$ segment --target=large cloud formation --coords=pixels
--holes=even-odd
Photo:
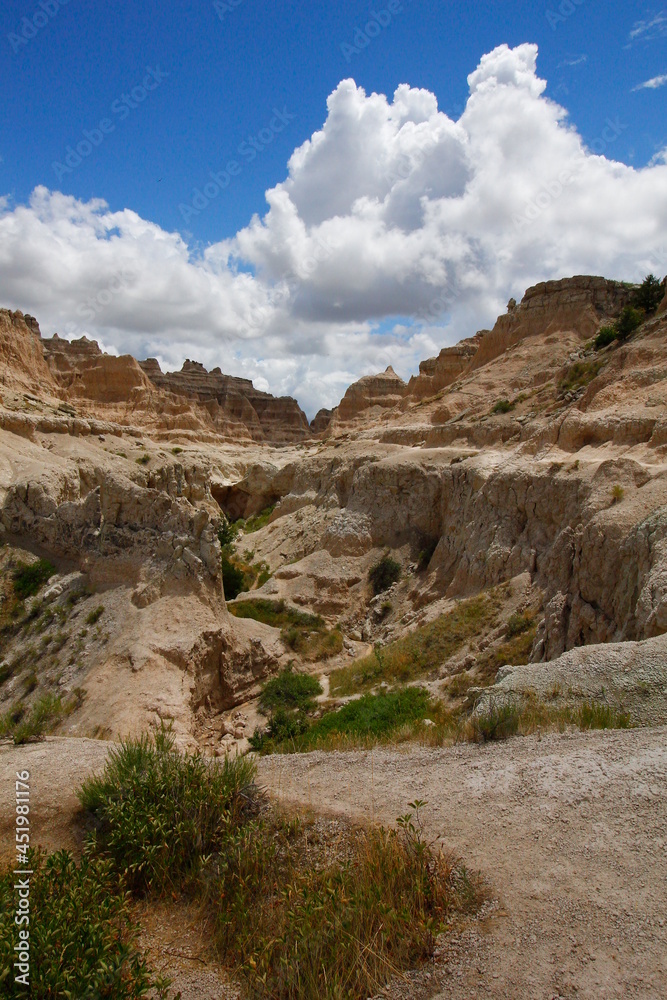
[[[85,202],[39,187],[25,207],[0,198],[0,302],[38,314],[43,326],[74,337],[86,332],[116,351],[158,356],[167,367],[177,367],[186,356],[253,378],[260,387],[295,395],[311,415],[320,406],[335,404],[351,380],[392,363],[404,376],[415,370],[420,359],[491,322],[507,300],[535,281],[582,272],[629,279],[667,270],[667,165],[660,162],[638,170],[614,160],[614,143],[629,126],[621,120],[601,119],[598,137],[587,146],[567,119],[567,111],[544,96],[545,84],[536,74],[537,46],[525,44],[512,50],[504,44],[485,56],[468,79],[470,96],[458,122],[439,111],[433,94],[401,84],[390,102],[383,94],[368,95],[351,80],[343,80],[329,98],[325,125],[291,155],[287,179],[266,193],[269,211],[232,237],[194,255],[180,235],[167,232],[129,210],[111,213],[103,201]]]

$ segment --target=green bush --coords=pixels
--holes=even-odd
[[[600,328],[593,342],[595,350],[603,349],[617,339],[618,333],[614,325],[605,325]]]
[[[387,555],[376,564],[369,571],[368,578],[374,593],[376,596],[388,589],[401,578],[401,567],[399,563]]]
[[[221,558],[221,567],[225,599],[232,602],[245,588],[245,576],[243,570],[223,551]]]
[[[96,624],[104,613],[105,609],[103,605],[100,605],[89,613],[86,618],[86,623],[91,626]]]
[[[132,891],[167,890],[183,891],[199,874],[204,856],[223,850],[227,835],[237,822],[243,803],[242,792],[252,784],[255,773],[253,764],[246,758],[227,758],[220,764],[212,765],[200,757],[182,754],[175,750],[172,738],[164,730],[154,736],[125,741],[110,752],[103,774],[86,779],[79,793],[91,834],[91,847],[109,857],[125,883]]]
[[[265,685],[259,697],[259,708],[265,714],[280,709],[291,711],[300,710],[307,712],[312,710],[315,704],[314,699],[323,692],[322,686],[317,678],[311,675],[295,672],[288,666],[277,676],[269,680]]]
[[[29,712],[24,705],[17,705],[7,711],[4,716],[0,717],[0,736],[12,736],[15,744],[19,745],[40,737],[54,729],[70,706],[64,704],[60,696],[45,692],[33,705]]]
[[[271,716],[265,730],[256,729],[253,735],[249,737],[249,745],[254,751],[265,754],[271,752],[277,747],[284,744],[293,744],[296,739],[304,735],[308,730],[310,723],[303,711],[289,712],[283,708],[279,708]]]
[[[502,399],[497,401],[493,407],[491,412],[494,414],[506,414],[514,409],[514,403],[513,403],[506,399]]]
[[[665,294],[665,288],[661,282],[653,274],[649,274],[645,278],[640,286],[634,293],[632,299],[632,303],[637,309],[641,310],[648,315],[656,311],[662,300]]]
[[[99,1000],[141,1000],[154,988],[160,998],[166,995],[167,981],[154,979],[136,943],[137,930],[131,919],[128,898],[119,887],[111,862],[84,855],[78,864],[66,850],[47,857],[30,851],[26,867],[33,871],[30,881],[30,990],[15,981],[14,967],[18,937],[14,919],[17,903],[14,886],[18,877],[9,869],[0,876],[0,995],[7,1000],[29,996],[34,1000],[64,1000],[84,997]]]
[[[246,519],[243,528],[245,534],[253,533],[261,529],[267,524],[275,508],[275,504],[272,504],[263,509],[261,512]]]
[[[135,459],[136,463],[143,466],[147,465],[150,461],[150,457],[147,453]]]
[[[644,313],[631,306],[625,306],[617,322],[618,339],[625,340],[642,324],[644,317]]]
[[[55,566],[47,560],[41,559],[30,565],[19,563],[13,574],[13,586],[14,594],[20,601],[36,594],[40,589],[57,571]]]
[[[218,531],[218,537],[221,547],[224,548],[232,543],[238,532],[238,525],[229,521],[225,516],[222,523],[222,524]]]

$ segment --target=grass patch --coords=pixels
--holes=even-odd
[[[403,683],[429,675],[484,628],[492,626],[496,621],[498,605],[491,595],[483,594],[459,603],[453,610],[385,647],[376,647],[372,653],[343,668],[333,671],[330,676],[330,689],[333,695],[347,695],[372,688],[384,680],[390,683]]]
[[[35,1000],[53,1000],[57,998],[94,997],[100,1000],[139,1000],[154,988],[156,997],[166,997],[166,980],[154,977],[137,946],[137,929],[130,916],[129,898],[119,889],[117,876],[110,861],[84,855],[79,863],[65,850],[47,856],[34,852],[28,853],[26,868],[33,870],[30,879],[30,991],[15,980],[14,962],[18,959],[13,947],[20,942],[14,918],[18,901],[14,888],[17,877],[10,869],[0,874],[0,994],[7,1000],[29,996]]]
[[[290,720],[274,717],[264,733],[256,733],[251,739],[252,748],[264,754],[276,752],[303,752],[315,749],[335,749],[359,745],[372,745],[379,742],[391,742],[399,731],[404,730],[403,736],[415,734],[413,725],[438,713],[438,708],[424,688],[409,687],[403,689],[375,695],[367,694],[346,704],[340,709],[329,712],[311,724],[303,714]]]
[[[39,697],[29,711],[21,704],[15,705],[0,717],[0,737],[12,737],[15,744],[22,744],[41,737],[54,729],[64,716],[77,707],[78,698],[71,701],[64,702],[60,695],[56,695],[47,692]],[[28,690],[34,690],[33,686]]]
[[[417,812],[423,803],[411,803],[411,812],[398,819],[398,830],[352,828],[338,823],[332,838],[330,820],[316,821],[263,808],[252,783],[255,769],[246,757],[216,765],[175,751],[169,735],[163,731],[150,738],[128,741],[112,752],[102,776],[88,780],[79,794],[92,827],[87,857],[99,856],[123,889],[182,892],[184,887],[203,903],[220,960],[242,978],[246,997],[279,1000],[339,1000],[376,994],[392,977],[432,956],[438,934],[446,929],[456,913],[473,911],[480,901],[476,883],[462,867],[455,867],[424,842]],[[87,920],[87,897],[79,901],[78,920]],[[71,995],[88,995],[74,979]],[[135,994],[118,991],[107,995],[134,1000]],[[86,955],[92,961],[98,956],[98,948],[93,945]]]
[[[41,588],[57,571],[55,566],[47,560],[41,559],[30,565],[20,563],[14,571],[13,576],[13,590],[17,599],[22,600],[35,595]]]
[[[86,779],[78,795],[92,832],[90,847],[110,858],[131,891],[142,893],[150,890],[183,892],[201,872],[204,858],[222,850],[229,832],[238,822],[243,809],[243,794],[252,784],[255,772],[248,758],[226,758],[219,765],[211,766],[200,756],[181,755],[175,748],[171,736],[164,730],[152,736],[123,742],[110,752],[103,775]]]
[[[442,853],[435,853],[425,842],[412,812],[400,818],[398,830],[349,828],[339,833],[333,846],[315,823],[276,814],[242,830],[217,881],[213,882],[208,895],[208,909],[215,914],[215,935],[221,957],[241,974],[251,1000],[339,1000],[375,996],[391,978],[431,957],[439,931],[445,930],[456,912],[476,910],[480,896],[473,880],[464,868],[454,868]]]
[[[229,606],[230,612],[239,618],[250,618],[281,629],[281,637],[285,645],[308,662],[316,662],[338,654],[343,649],[343,635],[338,629],[327,629],[323,618],[290,607],[282,600],[259,599],[239,601]]]
[[[600,360],[598,361],[578,361],[568,366],[558,385],[558,387],[561,393],[573,392],[585,387],[596,377],[604,363]]]
[[[519,730],[520,718],[520,709],[514,702],[504,700],[499,703],[491,699],[489,706],[484,712],[474,715],[471,720],[472,735],[476,741],[481,742],[504,740],[516,734]]]
[[[368,575],[368,579],[373,591],[376,596],[390,588],[396,582],[400,579],[401,573],[401,567],[399,563],[386,554],[380,561],[371,568]]]
[[[275,509],[275,503],[268,506],[258,513],[247,518],[242,524],[243,530],[245,534],[256,532],[266,525]]]

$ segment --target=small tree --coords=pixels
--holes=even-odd
[[[632,303],[636,308],[641,309],[647,314],[653,313],[659,306],[665,293],[664,285],[652,274],[648,274],[633,295]]]
[[[625,340],[640,326],[643,321],[644,316],[643,312],[629,305],[624,307],[616,324],[618,333],[619,340]]]

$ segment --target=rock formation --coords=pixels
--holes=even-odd
[[[250,380],[224,375],[218,367],[208,373],[202,364],[187,360],[179,372],[163,373],[156,359],[149,359],[139,364],[153,384],[169,392],[196,401],[206,407],[214,420],[218,420],[220,414],[245,425],[253,440],[281,445],[306,439],[311,435],[307,418],[294,399],[287,397],[278,398],[255,389]]]

